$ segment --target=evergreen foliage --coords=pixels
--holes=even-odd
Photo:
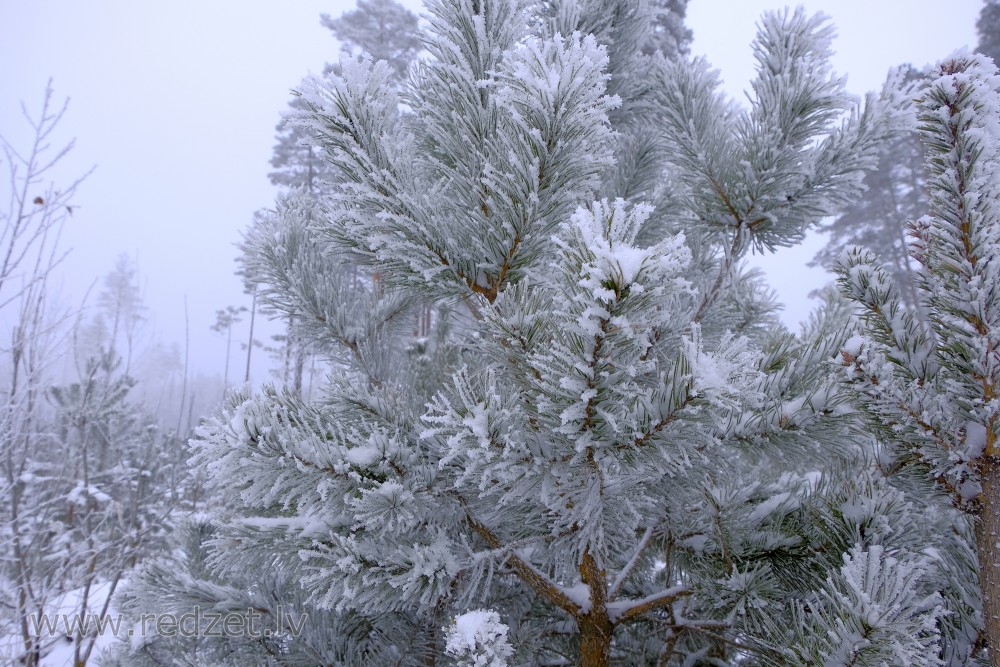
[[[369,53],[373,59],[387,62],[391,67],[397,80],[401,80],[420,50],[420,43],[417,17],[393,0],[359,0],[356,10],[334,19],[324,13],[321,22],[341,43],[341,52],[347,57],[360,52]],[[303,188],[311,192],[318,192],[330,182],[337,180],[337,172],[323,159],[317,147],[307,141],[307,136],[299,126],[282,121],[277,128],[277,142],[270,162],[274,169],[268,176],[273,184],[291,188]],[[291,114],[305,110],[304,100],[296,96],[289,103]],[[327,64],[327,69],[336,68]]]
[[[991,665],[1000,664],[1000,590],[996,565],[1000,560],[997,550],[1000,467],[996,444],[998,429],[996,412],[998,312],[997,245],[1000,233],[997,212],[1000,123],[1000,78],[994,65],[982,55],[957,56],[940,64],[921,95],[919,120],[927,154],[930,213],[916,221],[912,255],[922,268],[916,285],[922,308],[931,326],[922,328],[901,302],[898,288],[870,251],[858,248],[845,249],[838,268],[843,292],[864,309],[866,335],[853,338],[841,353],[844,378],[855,388],[870,415],[873,428],[886,439],[886,459],[896,465],[911,465],[936,481],[975,529],[980,583],[982,587],[983,643],[991,647]]]
[[[688,0],[658,0],[651,3],[652,13],[649,34],[642,48],[647,55],[659,50],[664,56],[671,57],[688,54],[692,33],[684,24]]]
[[[396,85],[401,82],[420,48],[417,17],[393,0],[361,0],[355,10],[336,18],[323,14],[322,23],[341,41],[341,52],[346,57],[363,52],[390,65]],[[283,120],[278,126],[277,143],[270,163],[276,168],[269,176],[272,183],[288,189],[282,196],[292,198],[311,197],[318,198],[328,193],[341,178],[340,172],[324,159],[320,148],[308,141],[308,135],[301,126]],[[309,328],[309,316],[291,308],[279,312],[266,308],[266,314],[285,318],[286,333],[274,337],[276,345],[267,349],[281,359],[283,370],[279,375],[285,384],[300,392],[303,388],[303,377],[308,358],[317,354],[325,346],[309,344],[310,338],[298,335],[301,327]],[[254,285],[267,281],[266,273],[256,274],[248,246],[265,228],[276,234],[279,227],[268,213],[260,212],[248,231],[240,262],[242,275]],[[426,336],[432,314],[428,308],[413,314],[418,334]],[[299,242],[302,246],[316,244],[308,225],[299,225],[293,233],[300,236]],[[294,115],[307,109],[301,96],[291,99],[289,112]],[[370,280],[377,277],[361,275],[354,268],[352,282],[360,287],[365,278]],[[336,71],[338,66],[327,65],[327,71]]]
[[[877,169],[866,174],[864,181],[866,188],[861,197],[834,219],[821,225],[819,229],[829,234],[827,245],[818,252],[810,264],[833,270],[846,244],[863,246],[877,253],[898,288],[902,304],[919,320],[923,320],[916,291],[916,267],[908,252],[909,223],[923,216],[929,207],[925,187],[922,146],[914,117],[912,123],[884,143],[880,150]],[[916,85],[923,76],[916,70],[908,66],[904,71],[902,93],[914,95]]]
[[[875,346],[854,336],[846,305],[832,293],[797,336],[778,326],[772,295],[742,262],[747,253],[791,246],[822,219],[855,202],[886,138],[906,125],[899,77],[858,105],[829,66],[832,29],[801,11],[765,15],[753,48],[758,68],[747,111],[723,97],[706,62],[651,48],[653,7],[619,0],[522,4],[513,0],[433,0],[424,41],[428,56],[401,85],[392,64],[352,55],[331,72],[304,82],[295,123],[336,174],[328,193],[291,193],[258,219],[244,241],[245,265],[269,307],[296,318],[298,334],[336,360],[323,396],[311,402],[289,389],[238,390],[198,433],[192,460],[219,493],[211,518],[194,523],[191,547],[168,562],[151,563],[133,580],[129,613],[187,608],[256,609],[273,619],[280,604],[310,615],[302,635],[234,647],[216,637],[183,644],[159,639],[118,655],[122,664],[247,660],[278,664],[579,664],[744,665],[971,664],[982,657],[971,523],[924,478],[899,465],[890,428],[869,433],[834,358],[856,364]],[[875,332],[924,374],[940,366],[913,314],[897,304]],[[413,338],[408,312],[434,307],[431,336]],[[884,270],[865,274],[864,294],[883,295]],[[862,398],[875,411],[886,403],[872,391]]]
[[[397,77],[402,78],[410,65],[415,59],[421,48],[417,16],[393,0],[358,0],[356,9],[334,18],[326,14],[321,15],[321,24],[328,28],[341,43],[341,52],[346,57],[356,56],[360,52],[367,52],[374,60],[386,62],[394,71]]]
[[[267,175],[273,185],[291,188],[303,188],[309,191],[319,191],[325,187],[324,183],[333,177],[333,172],[322,158],[319,151],[305,141],[306,137],[302,131],[282,121],[277,127],[277,140],[270,163],[274,170]],[[302,111],[304,106],[300,98],[294,98],[289,102],[290,112]]]

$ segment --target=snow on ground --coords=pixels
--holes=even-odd
[[[83,588],[69,591],[51,604],[45,618],[35,625],[42,630],[44,646],[40,667],[74,667],[75,644],[69,637],[79,631],[81,621],[87,623],[96,631],[97,620],[110,589],[110,583],[99,583],[92,588],[88,596],[88,610],[90,616],[81,613]],[[0,620],[0,664],[19,664],[24,648],[19,631],[13,619],[8,617]],[[89,663],[94,664],[102,652],[118,641],[113,631],[116,614],[113,605],[109,608],[106,618],[111,621],[97,638]],[[128,627],[121,625],[121,631],[126,632]]]

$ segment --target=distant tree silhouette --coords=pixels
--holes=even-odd
[[[979,44],[976,51],[990,57],[996,62],[1000,61],[1000,0],[985,0],[976,24],[977,33],[979,37]]]
[[[911,223],[927,213],[929,207],[924,185],[923,149],[915,127],[897,134],[884,143],[879,153],[878,169],[867,173],[863,179],[867,189],[860,198],[836,217],[821,225],[820,229],[829,234],[829,241],[814,257],[810,264],[830,269],[836,265],[846,245],[863,245],[878,254],[900,289],[900,297],[907,310],[919,317],[919,306],[914,284],[914,269],[907,248],[908,229]],[[920,72],[907,64],[904,80],[908,86],[921,78]]]
[[[369,53],[373,59],[386,61],[398,77],[402,77],[421,48],[417,16],[394,0],[359,0],[356,9],[334,18],[327,14],[321,15],[321,24],[331,30],[341,44],[341,52],[346,56],[357,55],[361,50]]]

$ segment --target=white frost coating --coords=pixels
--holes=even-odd
[[[957,54],[937,65],[919,95],[920,130],[927,150],[926,171],[930,213],[914,223],[914,256],[920,264],[919,308],[926,316],[926,331],[902,305],[889,275],[872,252],[859,248],[846,247],[840,257],[841,284],[851,299],[862,304],[869,315],[866,339],[855,335],[841,349],[842,377],[859,390],[864,409],[889,428],[898,442],[917,449],[921,462],[950,482],[960,505],[974,500],[982,491],[975,462],[982,457],[990,431],[983,427],[994,410],[986,384],[996,386],[1000,369],[995,354],[1000,326],[997,256],[1000,245],[1000,138],[1000,77],[992,62],[980,54]],[[893,446],[879,452],[880,460],[892,466],[896,455]],[[853,516],[865,508],[855,503],[845,506],[845,516]]]
[[[963,501],[970,502],[979,497],[982,492],[981,484],[973,480],[965,479],[956,484],[956,490]]]
[[[751,513],[748,518],[749,522],[757,523],[762,521],[768,517],[780,508],[784,508],[787,512],[798,508],[799,502],[797,498],[792,497],[790,493],[784,492],[773,496],[756,507]]]
[[[863,494],[859,494],[840,504],[839,508],[844,519],[845,520],[857,525],[862,525],[867,521],[872,520],[885,525],[887,520],[884,514],[879,508],[878,499]]]
[[[344,459],[352,464],[356,466],[363,467],[371,466],[381,458],[382,454],[380,450],[373,446],[368,445],[354,447],[348,448],[344,454]]]
[[[852,357],[856,357],[860,355],[863,345],[865,341],[865,337],[860,335],[855,335],[846,340],[841,349]]]
[[[153,633],[147,633],[143,623],[137,622],[133,624],[128,636],[129,638],[129,647],[132,652],[137,652],[144,647],[153,642]]]
[[[646,248],[633,245],[639,231],[648,219],[653,210],[651,206],[639,204],[627,211],[625,201],[619,198],[609,203],[607,199],[596,202],[589,208],[579,208],[574,214],[566,230],[579,235],[579,240],[592,259],[584,265],[579,285],[591,293],[597,302],[611,303],[625,288],[635,286],[645,273],[649,277],[641,282],[657,286],[658,279],[675,277],[690,263],[690,252],[684,244],[683,234]],[[682,279],[676,287],[687,287]],[[565,243],[557,238],[557,243]],[[640,286],[639,293],[645,289]]]
[[[335,117],[340,116],[345,112],[356,114],[358,110],[355,106],[362,100],[366,101],[368,111],[384,122],[396,115],[398,105],[391,85],[392,69],[385,61],[373,62],[369,54],[363,54],[359,57],[345,57],[339,62],[340,76],[336,77],[311,75],[305,78],[299,88],[299,93],[306,105]],[[322,121],[315,113],[303,112],[292,112],[289,116],[289,121],[311,130],[326,131]]]
[[[707,628],[725,641],[758,640],[744,609],[764,607],[777,625],[794,618],[791,601],[809,599],[808,622],[818,611],[811,581],[792,581],[767,567],[786,552],[814,556],[801,546],[824,541],[823,528],[776,521],[802,498],[838,499],[843,467],[827,466],[826,447],[866,447],[850,420],[824,420],[823,406],[849,405],[820,366],[838,351],[818,328],[815,341],[778,340],[764,365],[747,339],[720,336],[726,325],[751,333],[763,324],[751,283],[722,274],[718,295],[696,295],[691,285],[710,286],[720,265],[709,249],[693,264],[679,236],[648,249],[635,232],[652,220],[646,207],[604,201],[579,212],[551,246],[546,239],[580,201],[608,192],[601,160],[644,158],[644,137],[624,134],[620,151],[605,150],[604,55],[594,40],[576,45],[494,37],[490,23],[507,24],[503,0],[472,13],[470,3],[436,3],[447,37],[408,90],[412,113],[403,121],[381,92],[368,109],[360,63],[344,68],[347,82],[317,96],[316,146],[351,171],[315,220],[314,232],[330,227],[335,246],[361,254],[398,292],[400,309],[412,293],[431,302],[476,287],[497,297],[478,303],[476,323],[433,330],[434,354],[421,355],[405,326],[380,326],[396,313],[391,290],[375,300],[363,275],[357,307],[349,293],[333,292],[327,274],[308,270],[289,298],[296,306],[314,293],[324,321],[316,336],[372,351],[336,364],[329,392],[315,405],[278,392],[260,404],[260,428],[270,428],[274,437],[234,444],[226,465],[227,493],[247,487],[248,511],[285,511],[330,519],[329,536],[305,547],[299,540],[244,540],[226,548],[285,561],[293,548],[303,560],[290,568],[319,607],[360,613],[378,621],[370,639],[396,636],[397,610],[420,620],[461,599],[499,599],[509,591],[509,559],[521,558],[520,577],[566,583],[565,593],[588,610],[596,604],[573,574],[580,553],[605,553],[611,567],[633,554],[609,588],[607,609],[615,618],[665,608],[677,595],[675,630]],[[700,79],[656,75],[654,84],[690,88],[689,105],[659,104],[656,113],[690,126],[691,142],[683,145],[682,128],[667,139],[695,157],[648,164],[672,177],[648,182],[649,196],[675,189],[678,207],[661,221],[709,243],[733,230],[718,213],[718,194],[754,222],[746,244],[783,244],[841,195],[856,163],[849,154],[868,153],[866,134],[825,123],[827,87],[812,95],[812,63],[768,55],[762,79],[775,103],[756,116],[732,114],[700,93]],[[676,538],[697,557],[714,558],[720,518],[735,514],[774,524],[763,531],[735,524],[740,573],[721,583],[709,567],[663,572],[666,581],[698,592],[696,605],[674,590],[643,597],[657,551],[634,546],[637,529],[652,533],[671,512],[682,519]],[[480,609],[456,618],[445,644],[466,665],[504,665],[502,651],[487,652],[491,640],[560,636],[576,630],[571,618],[541,614],[505,633],[497,613]],[[832,479],[823,486],[769,481],[788,461],[757,467],[786,449],[803,451],[790,468],[822,466]],[[618,629],[615,660],[638,663],[664,640],[635,625]],[[692,337],[687,356],[681,341],[693,316],[714,303],[702,340]],[[507,546],[484,550],[462,538],[471,523]],[[773,424],[777,409],[810,427],[778,434]],[[418,358],[390,368],[398,344]],[[450,381],[446,373],[467,358],[473,366]],[[781,40],[789,49],[808,35],[800,30]],[[641,586],[614,594],[631,574]],[[814,571],[836,570],[821,553]],[[701,187],[717,166],[723,181]],[[726,442],[752,453],[728,456]],[[808,115],[800,122],[788,99]],[[628,134],[632,118],[615,124]],[[589,43],[602,58],[584,56]]]
[[[823,477],[822,472],[813,470],[802,474],[802,478],[806,485],[807,489],[814,490],[818,487]]]
[[[490,443],[488,424],[488,415],[485,401],[471,407],[467,416],[463,419],[463,423],[479,441],[480,446],[484,447],[488,447]]]
[[[702,396],[715,403],[730,407],[736,407],[741,404],[751,406],[759,405],[762,399],[759,388],[763,375],[756,367],[761,354],[750,347],[747,337],[735,337],[730,334],[725,335],[714,353],[705,353],[702,342],[700,325],[693,325],[691,337],[684,340],[684,352],[690,367],[693,394]]]
[[[580,611],[585,614],[589,611],[591,607],[590,592],[588,586],[582,582],[570,587],[559,587],[561,592],[575,604],[579,607]]]
[[[985,426],[976,422],[970,421],[966,424],[965,450],[965,455],[967,459],[975,459],[982,455],[987,443],[987,431]]]
[[[74,488],[67,494],[67,500],[71,503],[82,506],[86,504],[90,498],[99,504],[103,504],[113,500],[110,496],[102,491],[96,486],[92,484],[84,486],[82,482],[78,482]]]
[[[878,646],[880,660],[874,660],[869,664],[887,664],[937,666],[943,664],[937,655],[939,631],[936,624],[942,613],[939,593],[924,596],[918,591],[922,569],[916,560],[904,561],[886,553],[882,545],[872,545],[867,551],[856,545],[846,554],[839,575],[828,580],[825,595],[828,601],[835,603],[840,612],[828,620],[824,664],[830,667],[856,665],[869,647]]]
[[[610,616],[613,622],[616,622],[626,613],[635,608],[669,598],[674,598],[685,591],[685,586],[675,586],[644,597],[639,599],[623,599],[608,603],[607,608]]]
[[[378,493],[386,498],[395,500],[404,495],[410,493],[401,484],[395,481],[390,480],[382,483],[378,488]]]
[[[709,541],[709,537],[703,534],[699,534],[681,540],[680,543],[683,547],[690,549],[698,555],[700,555],[704,553],[705,548]]]
[[[269,531],[293,533],[302,538],[318,538],[328,535],[330,531],[330,526],[326,520],[320,517],[301,516],[303,517],[246,517],[239,519],[237,523],[245,526],[255,528],[263,532]]]
[[[456,659],[457,664],[462,667],[506,667],[508,658],[514,653],[508,639],[508,627],[500,621],[499,615],[491,610],[474,610],[455,617],[454,623],[446,629],[446,653]]]
[[[802,410],[806,403],[807,397],[801,396],[797,398],[783,403],[781,407],[781,416],[786,419],[789,419],[793,417]]]
[[[513,72],[522,76],[534,87],[536,94],[548,98],[558,98],[565,94],[566,89],[590,84],[586,78],[591,71],[601,71],[607,66],[608,58],[605,47],[597,42],[592,35],[581,36],[580,32],[576,32],[569,39],[557,34],[551,40],[528,39],[515,50],[512,66]],[[562,62],[557,62],[549,53],[556,50],[561,51]],[[532,70],[531,65],[544,64],[544,71]],[[608,79],[607,75],[603,74],[602,79]]]

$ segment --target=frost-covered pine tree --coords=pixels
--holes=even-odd
[[[376,59],[389,61],[397,78],[402,79],[419,51],[420,43],[417,17],[404,7],[393,0],[360,0],[356,9],[338,17],[322,14],[321,22],[341,42],[341,52],[345,55],[366,51]],[[283,121],[277,127],[277,140],[270,163],[275,168],[268,176],[274,185],[313,190],[323,187],[323,183],[336,180],[336,171],[321,158],[319,149],[307,142],[301,128]],[[290,101],[291,113],[305,109],[302,98],[295,97]],[[336,67],[327,65],[328,70]]]
[[[324,13],[321,22],[341,42],[341,53],[346,57],[358,52],[366,52],[390,64],[396,81],[401,81],[419,51],[420,43],[417,16],[393,0],[360,0],[356,9],[334,18]],[[307,195],[319,197],[328,191],[339,178],[339,171],[323,158],[321,149],[308,141],[303,127],[282,120],[277,127],[277,140],[271,160],[274,170],[268,175],[274,185],[305,191]],[[301,391],[307,358],[312,354],[307,343],[296,336],[294,323],[299,316],[293,311],[285,311],[286,333],[275,338],[276,345],[270,351],[283,362],[283,382]],[[247,233],[251,237],[259,233],[258,226],[273,227],[273,219],[264,212],[256,216]],[[265,278],[254,274],[252,263],[245,255],[241,259],[241,274],[254,285]],[[307,108],[301,97],[292,97],[289,114],[301,113]],[[425,319],[430,318],[430,312],[419,314]],[[335,70],[337,65],[327,65],[326,70]]]
[[[330,30],[341,43],[341,52],[346,58],[365,51],[375,60],[385,61],[400,78],[404,77],[410,65],[415,59],[421,48],[417,16],[394,0],[358,0],[356,9],[335,18],[327,14],[321,16],[321,24]]]
[[[819,229],[829,235],[826,243],[809,264],[832,270],[846,245],[863,245],[878,254],[900,289],[900,296],[905,306],[921,319],[915,284],[916,265],[907,251],[909,223],[923,215],[928,206],[924,177],[922,146],[914,117],[908,127],[885,142],[879,154],[878,169],[867,174],[864,181],[866,189],[860,198],[835,218],[823,223]],[[923,74],[911,66],[904,66],[906,89],[912,97]]]
[[[984,0],[976,25],[976,29],[979,40],[976,51],[990,57],[995,61],[1000,54],[1000,3],[995,0]]]
[[[926,153],[930,213],[914,223],[915,240],[910,251],[922,268],[917,283],[921,306],[930,321],[929,331],[919,325],[902,305],[898,289],[870,251],[859,248],[846,249],[840,260],[840,280],[845,294],[863,307],[866,321],[865,336],[851,339],[841,352],[844,375],[865,401],[873,423],[888,444],[884,457],[895,465],[911,465],[935,481],[974,526],[982,600],[982,643],[989,648],[990,665],[1000,665],[1000,455],[997,393],[1000,386],[1000,246],[1000,76],[989,58],[977,54],[955,56],[941,63],[920,96],[919,117]]]
[[[364,57],[345,59],[338,75],[311,80],[301,93],[307,109],[297,119],[339,174],[333,194],[319,203],[297,196],[279,201],[273,231],[247,239],[272,308],[301,313],[301,333],[337,360],[324,396],[313,403],[274,389],[234,392],[225,409],[200,431],[193,459],[225,494],[205,556],[206,578],[232,582],[233,598],[282,582],[344,632],[327,637],[328,664],[440,664],[448,654],[470,664],[911,664],[957,663],[969,642],[958,626],[960,600],[935,593],[945,576],[964,585],[946,515],[911,501],[863,457],[869,442],[827,362],[847,343],[846,317],[834,299],[796,337],[779,329],[769,291],[740,262],[748,252],[792,245],[818,220],[853,200],[898,112],[894,96],[853,101],[828,66],[831,28],[799,12],[765,16],[755,43],[758,73],[747,112],[722,97],[707,63],[647,55],[627,45],[648,43],[649,13],[643,3],[549,3],[526,6],[510,0],[436,0],[429,5],[427,57],[398,94],[391,67]],[[201,590],[176,571],[149,569],[137,584],[190,601]],[[430,338],[413,340],[406,313],[429,302],[439,309]],[[314,640],[290,638],[267,649],[274,662],[301,665],[299,650]],[[370,291],[354,285],[358,261],[381,273]],[[620,21],[601,27],[604,5],[618,7]]]

